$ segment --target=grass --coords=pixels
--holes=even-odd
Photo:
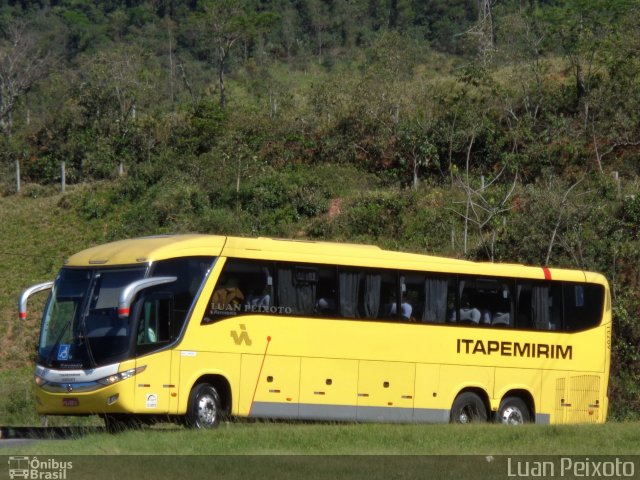
[[[531,425],[513,428],[500,425],[452,425],[328,424],[236,422],[223,425],[214,431],[191,431],[183,428],[164,426],[112,435],[105,433],[93,433],[64,440],[40,440],[26,446],[2,449],[5,454],[114,455],[331,455],[593,455],[640,455],[640,429],[638,423],[610,423],[602,425],[583,425],[549,426]]]
[[[533,465],[539,462],[553,463],[554,475],[570,478],[584,476],[582,472],[564,471],[567,462],[626,462],[628,468],[635,468],[635,455],[640,454],[640,430],[638,423],[609,423],[604,425],[507,427],[499,425],[416,425],[236,422],[222,425],[214,431],[197,431],[161,426],[141,431],[129,431],[114,435],[94,433],[65,440],[46,440],[3,448],[1,454],[73,462],[69,478],[114,479],[139,477],[156,479],[197,478],[205,473],[212,478],[242,480],[253,478],[280,480],[306,478],[333,480],[337,478],[376,480],[427,478],[450,479],[502,479],[512,475],[519,461]]]
[[[62,194],[36,189],[31,190],[25,186],[23,195],[18,196],[0,197],[0,370],[20,368],[33,362],[42,308],[46,295],[37,295],[30,302],[30,313],[25,323],[18,320],[17,305],[20,292],[32,284],[53,279],[66,257],[101,240],[104,233],[88,222],[80,222],[71,210],[61,206]]]
[[[106,233],[99,224],[80,220],[71,209],[65,207],[65,197],[82,187],[71,187],[68,194],[62,195],[56,189],[24,184],[23,194],[0,197],[0,425],[40,425],[41,421],[35,413],[31,389],[34,360],[41,316],[46,294],[37,295],[30,299],[27,320],[19,321],[17,307],[19,295],[23,289],[33,284],[53,279],[66,257],[77,251],[102,241]],[[50,425],[68,424],[77,425],[77,420],[52,419]]]

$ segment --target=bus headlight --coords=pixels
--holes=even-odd
[[[34,380],[35,384],[39,387],[41,387],[47,384],[48,382],[43,378],[36,374],[35,376],[34,374]]]
[[[101,384],[106,386],[114,384],[121,381],[132,377],[142,372],[146,369],[146,366],[141,366],[133,369],[125,370],[127,371],[117,373],[101,379],[97,380],[97,383]]]

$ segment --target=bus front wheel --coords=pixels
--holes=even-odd
[[[456,397],[451,410],[451,423],[458,423],[462,424],[473,423],[482,423],[487,421],[487,411],[483,400],[476,394],[472,392],[464,392]]]
[[[520,397],[506,397],[501,402],[496,417],[496,422],[508,425],[520,425],[531,421],[529,410],[525,402]]]
[[[207,383],[202,383],[195,386],[192,390],[189,398],[186,419],[186,425],[191,428],[204,429],[214,428],[218,426],[222,412],[222,408],[220,398],[215,388],[211,385]]]

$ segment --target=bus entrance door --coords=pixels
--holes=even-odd
[[[172,350],[163,347],[168,346],[172,340],[171,334],[174,309],[173,300],[171,294],[155,293],[145,298],[137,324],[136,357],[136,367],[140,369],[135,382],[135,408],[137,412],[152,414],[164,414],[169,413],[171,394],[176,391],[172,381],[177,381],[177,371],[172,373],[172,365],[176,370],[179,366],[177,361],[172,362]]]
[[[172,350],[167,350],[159,352],[136,359],[136,368],[144,367],[144,370],[136,376],[135,387],[135,409],[137,413],[154,414],[164,414],[169,413],[170,394],[174,390],[171,381]]]

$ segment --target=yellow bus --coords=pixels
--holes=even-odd
[[[20,299],[20,315],[25,318],[27,298],[37,291],[51,290],[42,321],[35,373],[36,404],[40,415],[102,415],[109,429],[161,419],[177,420],[196,428],[211,428],[229,416],[239,417],[370,422],[472,422],[495,421],[507,424],[536,423],[597,423],[606,421],[611,343],[611,303],[608,283],[602,275],[585,271],[476,262],[389,251],[370,246],[304,241],[200,235],[177,235],[125,240],[91,248],[69,257],[54,281],[27,288]]]

